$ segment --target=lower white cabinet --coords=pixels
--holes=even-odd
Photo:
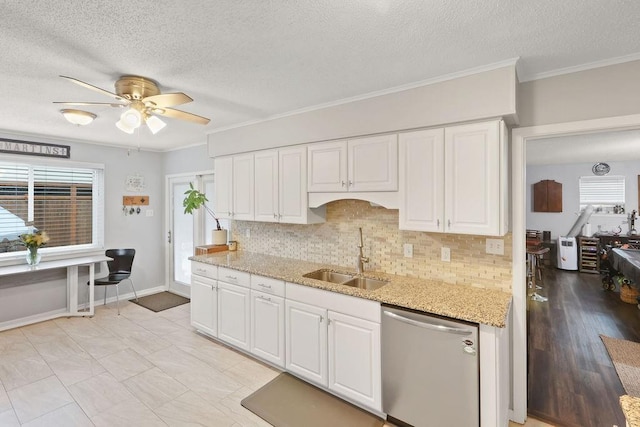
[[[302,293],[293,297],[303,297],[304,301],[318,303],[321,307],[289,299],[289,293],[286,302],[286,368],[297,375],[358,403],[377,411],[381,411],[380,323],[334,311],[338,309],[357,314],[361,313],[370,319],[376,319],[379,311],[379,304],[342,295],[310,288],[302,289],[296,285],[287,284],[287,292],[291,289],[300,289]]]
[[[286,369],[302,377],[325,387],[328,385],[327,364],[327,328],[326,324],[327,310],[322,308],[287,299],[285,304],[286,310]]]
[[[251,325],[250,331],[251,337],[251,353],[277,366],[285,368],[285,305],[284,298],[262,292],[251,290],[251,313],[250,317]]]
[[[328,311],[328,388],[333,390],[353,400],[364,404],[372,408],[381,408],[381,371],[380,340],[380,324],[339,313]]]
[[[216,281],[210,278],[192,275],[191,286],[191,324],[198,329],[203,331],[213,336],[217,336],[217,286]]]
[[[218,327],[217,337],[221,340],[248,352],[250,351],[250,289],[220,281],[218,281],[217,313]]]

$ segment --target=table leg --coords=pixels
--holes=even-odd
[[[95,307],[94,294],[95,288],[94,283],[95,277],[95,263],[94,265],[93,263],[89,265],[89,311],[88,315],[93,317]]]
[[[68,309],[69,315],[74,316],[78,315],[78,266],[68,266],[67,269],[67,287]]]

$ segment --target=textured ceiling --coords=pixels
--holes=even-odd
[[[0,132],[39,134],[68,139],[162,150],[204,143],[207,133],[226,127],[407,84],[518,57],[519,78],[530,79],[558,70],[625,56],[639,58],[640,1],[585,0],[484,0],[426,0],[190,1],[22,1],[0,0],[2,23],[0,27]],[[85,108],[99,116],[93,124],[78,128],[65,121],[52,101],[105,101],[109,99],[58,77],[65,74],[111,91],[115,80],[125,73],[155,78],[163,91],[184,91],[195,100],[181,109],[213,119],[207,127],[166,118],[168,126],[154,137],[145,127],[131,136],[114,128],[120,111],[109,107]]]

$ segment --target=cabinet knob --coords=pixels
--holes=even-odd
[[[448,224],[448,228],[452,227],[451,226],[451,222],[449,219],[447,223]]]
[[[440,225],[440,221],[441,220],[437,219],[437,227],[441,226]]]
[[[275,212],[273,215],[274,219],[277,219],[277,215]]]
[[[350,179],[348,182],[349,187],[353,186],[353,183]]]
[[[344,188],[346,184],[345,181],[341,181],[342,188],[343,186]]]
[[[322,323],[324,319],[323,316],[319,316],[319,322]]]

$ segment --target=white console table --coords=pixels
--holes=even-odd
[[[40,271],[63,268],[67,268],[67,310],[55,317],[82,316],[94,316],[94,298],[95,264],[112,260],[104,255],[96,255],[90,256],[72,258],[41,262],[36,266],[30,266],[26,264],[0,267],[0,277],[22,274],[27,274]],[[88,311],[78,311],[78,287],[79,279],[78,266],[89,266],[89,307]]]

